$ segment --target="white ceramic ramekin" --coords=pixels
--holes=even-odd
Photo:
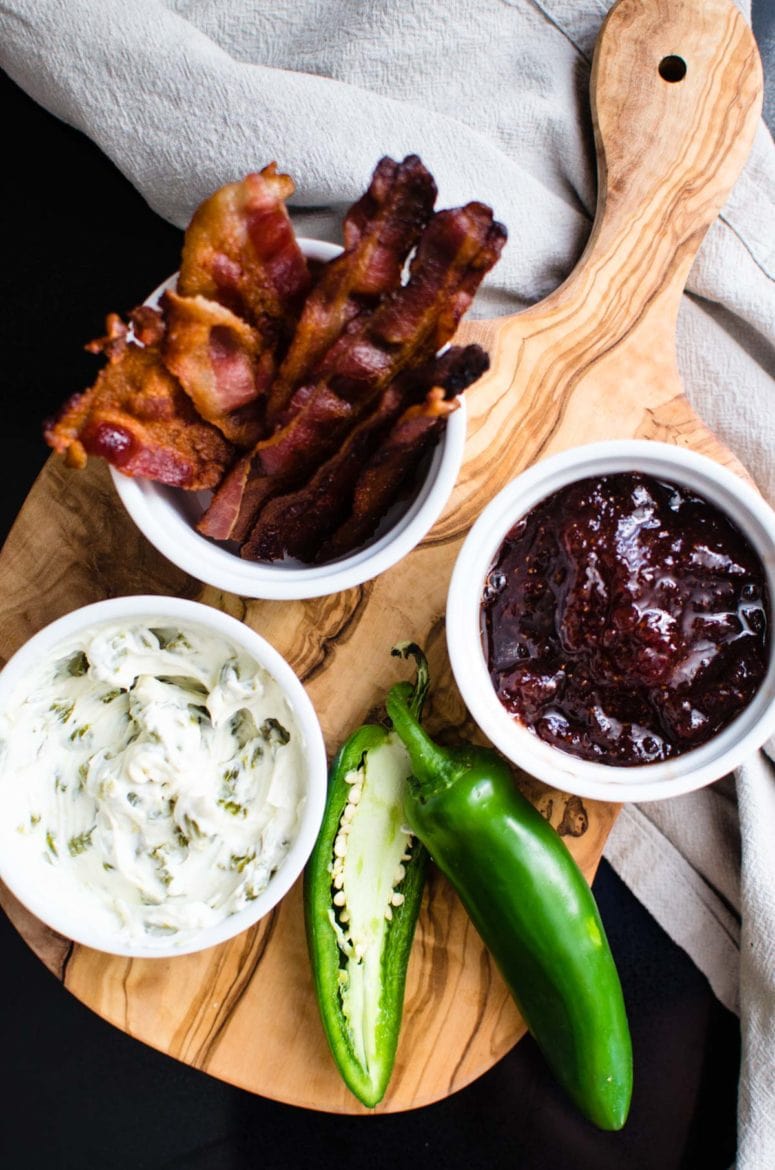
[[[287,561],[267,564],[241,559],[234,545],[218,544],[196,532],[195,524],[207,506],[211,493],[191,493],[143,479],[129,477],[110,467],[112,480],[123,505],[141,532],[168,560],[198,580],[240,596],[267,599],[307,599],[331,594],[369,581],[397,563],[423,539],[440,514],[454,486],[461,465],[466,433],[465,404],[461,397],[459,408],[448,417],[444,434],[431,456],[425,479],[410,502],[396,507],[394,515],[386,517],[373,540],[349,555],[319,567]],[[299,242],[307,258],[326,262],[342,250],[334,244],[300,238]],[[146,303],[154,305],[164,290],[175,283],[175,275],[153,292]]]
[[[217,945],[249,928],[273,909],[301,874],[317,837],[325,804],[327,784],[327,760],[323,737],[315,710],[301,682],[285,659],[256,632],[227,614],[198,602],[163,596],[134,596],[114,598],[82,607],[49,624],[27,641],[10,659],[0,674],[0,712],[4,711],[13,695],[23,692],[26,678],[42,659],[49,659],[58,647],[78,633],[106,623],[142,621],[198,627],[224,640],[225,651],[229,645],[243,651],[265,669],[279,686],[291,708],[303,742],[304,796],[295,839],[264,890],[242,910],[185,938],[181,943],[154,938],[152,945],[125,941],[116,922],[116,934],[94,924],[88,908],[94,904],[85,898],[83,904],[73,897],[70,883],[66,895],[58,888],[56,867],[42,863],[43,852],[20,845],[16,821],[9,814],[3,786],[14,779],[0,774],[0,878],[27,909],[51,928],[81,944],[110,953],[138,957],[169,958]]]
[[[770,660],[766,677],[751,703],[727,727],[707,743],[672,760],[624,768],[581,760],[547,743],[508,713],[499,701],[488,674],[481,633],[481,598],[485,581],[501,543],[514,524],[542,500],[568,484],[588,477],[635,471],[688,488],[720,508],[748,538],[762,560],[766,573],[771,605],[775,604],[775,513],[747,482],[715,461],[684,448],[647,440],[613,441],[581,446],[538,462],[503,488],[483,511],[466,538],[454,566],[447,601],[447,641],[454,677],[471,715],[496,748],[526,772],[559,789],[582,796],[616,802],[650,801],[689,792],[725,776],[775,733],[775,640],[770,630]]]

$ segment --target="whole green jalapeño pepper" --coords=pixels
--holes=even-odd
[[[402,1016],[407,965],[424,886],[427,853],[405,825],[404,798],[411,767],[406,750],[396,734],[380,724],[365,724],[346,740],[332,764],[324,821],[304,875],[305,926],[317,1000],[328,1043],[340,1073],[351,1092],[366,1106],[374,1107],[384,1096],[394,1065]],[[406,693],[408,708],[419,718],[428,683],[427,663],[417,647],[404,644],[403,651],[417,657],[417,684]]]
[[[386,707],[394,729],[409,751],[413,771],[406,802],[407,822],[456,890],[473,923],[495,961],[525,1021],[554,1074],[584,1115],[603,1130],[619,1130],[627,1120],[632,1088],[632,1050],[621,985],[593,894],[560,836],[518,790],[508,766],[493,750],[471,745],[450,749],[438,745],[427,735],[411,705],[412,688],[403,682],[390,689]]]

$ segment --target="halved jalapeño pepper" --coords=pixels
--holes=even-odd
[[[332,765],[326,807],[321,830],[304,875],[304,896],[307,939],[319,1011],[333,1057],[348,1088],[365,1105],[372,1108],[383,1098],[393,1070],[402,1015],[407,965],[424,886],[427,853],[405,825],[404,799],[411,766],[406,749],[395,732],[378,724],[365,724],[343,744]],[[402,644],[402,653],[416,657],[418,679],[407,700],[419,719],[428,684],[427,663],[414,644]]]

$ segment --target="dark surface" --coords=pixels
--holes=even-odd
[[[737,1020],[717,1004],[705,980],[603,862],[594,887],[623,983],[634,1040],[635,1088],[630,1119],[621,1134],[601,1134],[579,1117],[554,1086],[531,1040],[525,1040],[483,1078],[444,1102],[402,1115],[355,1118],[312,1113],[258,1098],[194,1071],[122,1034],[76,1001],[29,950],[4,915],[0,915],[0,1033],[5,1074],[0,1111],[0,1164],[7,1170],[174,1170],[241,1170],[248,1167],[392,1167],[413,1161],[445,1167],[538,1170],[725,1170],[733,1162],[739,1042]],[[101,332],[106,310],[128,311],[177,266],[181,234],[150,212],[142,199],[91,143],[41,110],[0,74],[4,146],[1,352],[3,388],[2,532],[5,536],[48,452],[39,436],[41,419],[93,379],[97,364],[80,346]],[[762,37],[771,36],[772,12],[761,14]],[[260,1036],[243,1039],[261,1060]]]

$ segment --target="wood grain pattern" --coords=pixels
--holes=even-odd
[[[486,345],[492,369],[468,396],[469,429],[464,465],[448,506],[427,539],[409,557],[373,582],[331,598],[287,603],[244,600],[203,586],[172,567],[143,540],[120,508],[104,468],[93,459],[84,473],[67,472],[53,456],[40,475],[2,552],[0,650],[5,659],[43,624],[75,607],[107,596],[153,591],[195,597],[237,616],[265,635],[300,673],[320,716],[330,752],[380,702],[398,669],[388,652],[394,641],[412,636],[428,649],[434,683],[430,727],[443,737],[478,737],[451,678],[444,640],[444,604],[451,568],[465,534],[485,504],[516,473],[550,452],[593,439],[638,436],[685,444],[742,470],[687,406],[676,367],[674,332],[678,304],[694,253],[736,179],[750,147],[761,100],[760,66],[752,35],[730,0],[621,0],[604,23],[593,64],[592,97],[600,175],[598,212],[586,251],[567,281],[543,302],[516,316],[463,324],[461,336]],[[299,885],[267,919],[229,944],[173,960],[129,961],[74,946],[35,921],[4,889],[1,903],[31,947],[75,995],[116,1026],[175,1057],[256,1093],[314,1109],[363,1113],[336,1075],[317,1016],[304,942]],[[489,1068],[524,1032],[522,1021],[448,884],[431,874],[409,970],[404,1024],[393,1081],[380,1110],[400,1110],[429,1103],[457,1090]],[[521,774],[520,785],[563,834],[590,879],[619,809],[553,791]],[[659,75],[660,60],[679,53],[688,66],[684,80],[670,84]]]

